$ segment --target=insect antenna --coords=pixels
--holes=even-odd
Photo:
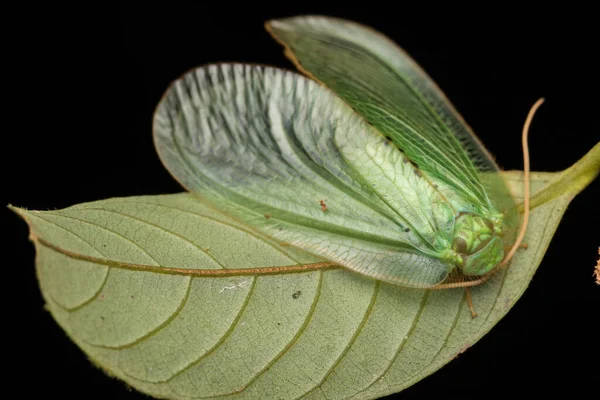
[[[526,232],[529,218],[530,178],[530,166],[528,142],[528,134],[532,119],[539,106],[545,101],[541,97],[532,107],[529,112],[523,128],[522,141],[524,160],[524,210],[523,221],[517,238],[505,258],[497,266],[492,273],[479,277],[468,277],[461,274],[459,270],[454,270],[447,278],[444,283],[435,286],[431,289],[467,288],[479,285],[489,280],[496,272],[504,267],[514,255],[516,251],[520,248]]]
[[[514,255],[524,238],[527,228],[529,218],[530,184],[530,164],[528,142],[528,134],[530,125],[534,115],[537,110],[545,100],[541,97],[531,108],[526,119],[523,129],[522,138],[522,142],[524,161],[524,209],[522,225],[518,236],[510,251],[504,259],[499,265],[501,267],[507,264]]]

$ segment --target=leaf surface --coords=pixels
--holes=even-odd
[[[118,198],[86,203],[55,211],[31,211],[12,207],[28,222],[37,253],[36,266],[40,287],[50,313],[71,338],[98,366],[143,392],[159,398],[305,398],[356,399],[377,398],[403,389],[431,374],[475,343],[507,313],[528,286],[567,206],[578,190],[558,195],[533,210],[526,238],[529,248],[518,252],[509,267],[471,292],[479,317],[472,319],[462,289],[435,290],[409,289],[373,280],[342,268],[269,275],[209,276],[169,273],[169,269],[220,270],[310,264],[323,260],[264,237],[205,206],[191,194]],[[561,178],[561,174],[532,173],[532,188],[535,193]],[[508,172],[503,175],[517,198],[521,198],[521,172]],[[158,270],[135,270],[131,265],[151,265]]]

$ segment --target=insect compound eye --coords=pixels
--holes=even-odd
[[[456,237],[454,241],[454,249],[460,254],[466,254],[467,252],[467,242],[464,238],[460,237]]]
[[[487,219],[483,219],[484,223],[490,230],[491,231],[493,232],[494,230],[494,226],[493,222]]]

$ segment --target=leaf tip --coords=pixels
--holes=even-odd
[[[17,207],[9,203],[8,205],[7,203],[7,208],[11,210],[11,211],[15,211],[19,209],[19,207]]]
[[[7,206],[7,208],[19,216],[27,221],[25,216],[26,216],[28,212],[26,208],[23,208],[15,206],[14,205],[9,203]]]
[[[33,231],[32,225],[30,220],[29,215],[36,212],[35,210],[28,210],[25,208],[15,206],[11,204],[7,204],[7,208],[12,211],[20,217],[27,225],[29,229],[29,241],[35,242],[37,237]]]

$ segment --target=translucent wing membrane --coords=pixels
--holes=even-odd
[[[187,188],[229,215],[280,240],[331,260],[365,275],[391,282],[417,287],[430,287],[443,280],[451,268],[438,260],[451,241],[456,211],[394,146],[328,89],[298,74],[265,67],[225,64],[200,68],[175,81],[159,104],[154,121],[156,147],[162,160],[173,175]],[[326,205],[326,211],[320,204],[322,199]]]
[[[514,202],[505,184],[497,173],[498,169],[489,155],[439,89],[408,55],[386,37],[371,29],[352,22],[333,18],[307,16],[270,21],[266,26],[277,40],[286,46],[288,54],[301,69],[329,87],[386,136],[412,160],[458,210],[486,214],[495,213],[497,209],[514,216]],[[480,173],[486,173],[486,179],[483,183]],[[490,198],[489,193],[494,193],[496,197]]]

